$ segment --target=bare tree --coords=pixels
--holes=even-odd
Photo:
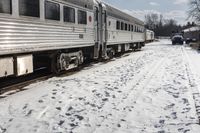
[[[153,13],[151,14],[147,14],[145,17],[145,21],[147,28],[152,29],[150,30],[154,30],[156,28],[156,24],[157,26],[159,22],[159,18],[158,14]]]
[[[200,0],[190,0],[190,5],[189,14],[189,18],[192,18],[199,22],[200,20]]]
[[[180,32],[181,30],[181,26],[178,25],[176,20],[172,19],[165,19],[163,15],[161,14],[156,14],[152,13],[154,14],[147,14],[145,17],[145,22],[146,28],[154,31],[156,36],[169,36],[173,33],[171,32]]]

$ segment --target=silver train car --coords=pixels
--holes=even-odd
[[[49,67],[51,71],[56,73],[74,68],[83,63],[85,59],[95,59],[112,57],[115,53],[129,50],[130,48],[134,49],[138,49],[144,46],[145,36],[144,22],[141,21],[113,7],[98,0],[0,0],[0,78],[11,76],[21,76],[33,73],[36,68],[45,67]]]
[[[146,29],[145,38],[146,42],[153,42],[155,39],[155,35],[154,31]]]

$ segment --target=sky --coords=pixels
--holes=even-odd
[[[187,23],[187,12],[189,8],[189,4],[188,6],[189,0],[102,0],[104,1],[134,16],[140,18],[138,19],[144,20],[144,18],[145,14],[152,13],[156,13],[161,14],[167,19],[175,19],[178,23],[182,25]]]

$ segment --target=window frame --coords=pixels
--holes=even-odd
[[[76,22],[80,25],[87,25],[88,23],[87,16],[87,14],[88,16],[87,11],[79,9],[77,11],[77,21],[79,22]],[[80,12],[85,13],[85,22],[84,23],[80,22],[79,14],[80,15],[79,13],[82,13]],[[82,16],[82,15],[81,14],[81,16]]]
[[[12,15],[13,11],[12,7],[13,3],[12,0],[8,0],[10,1],[9,7],[10,6],[9,12],[0,12],[0,14],[3,14]],[[2,2],[2,4],[3,4],[3,3]]]
[[[22,6],[20,9],[20,2],[21,4],[20,0],[18,0],[19,11],[18,9],[19,13],[19,16],[27,17],[40,18],[40,0],[38,0],[38,14],[34,16],[35,15],[28,15],[26,14],[27,12],[23,14],[21,14],[21,12]],[[25,5],[24,3],[23,5]]]
[[[122,30],[126,29],[123,27],[125,26],[124,22],[121,22],[121,30]]]
[[[125,27],[124,30],[127,31],[128,29],[128,25],[129,24],[125,23]]]
[[[131,32],[134,32],[134,27],[135,26],[131,25]]]
[[[58,3],[47,0],[45,0],[44,7],[44,16],[45,20],[56,21],[60,21],[61,19],[61,11],[60,13],[61,5]],[[54,19],[50,18],[47,17],[47,7],[46,9],[47,3],[56,4],[54,5],[59,5],[58,8],[59,8],[58,12],[59,10],[58,15],[59,13],[58,19]]]
[[[121,29],[121,22],[120,21],[116,21],[116,29],[119,30]]]
[[[131,26],[132,25],[128,24],[128,31],[131,31]]]
[[[63,5],[63,22],[66,23],[71,23],[75,24],[76,22],[76,9],[72,7],[70,7],[67,5]],[[74,16],[73,21],[66,21],[65,16],[65,9],[67,8],[71,9],[75,12],[73,14]]]

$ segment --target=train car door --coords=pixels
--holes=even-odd
[[[107,57],[107,34],[108,36],[107,31],[107,13],[105,8],[103,6],[102,8],[102,57],[105,58]]]
[[[95,60],[96,59],[99,58],[100,44],[100,24],[99,20],[100,16],[99,13],[100,15],[99,11],[99,7],[95,6],[94,9],[94,19],[95,17],[94,25],[95,39],[94,55]]]
[[[99,58],[106,58],[107,56],[107,52],[106,54],[107,48],[107,19],[107,15],[105,7],[102,3],[97,4],[100,6],[96,7],[95,8],[95,35],[96,36],[95,39],[94,58],[96,59]]]

